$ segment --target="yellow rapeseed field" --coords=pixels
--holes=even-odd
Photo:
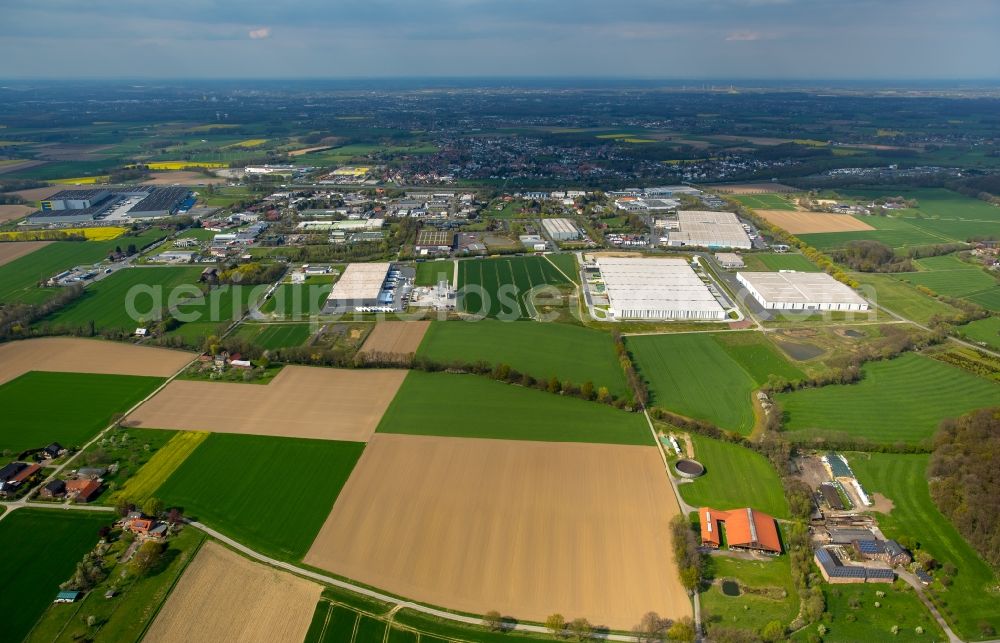
[[[128,231],[126,227],[102,227],[78,228],[60,230],[43,230],[0,232],[0,240],[7,241],[45,241],[58,240],[70,235],[83,235],[87,240],[104,241],[116,239]]]
[[[189,161],[179,160],[181,161],[155,161],[144,163],[151,170],[178,170],[190,167],[217,168],[224,168],[228,167],[228,163],[216,162],[211,162]]]

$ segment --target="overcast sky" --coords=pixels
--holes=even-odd
[[[34,0],[0,0],[0,78],[136,77],[165,78],[227,77],[240,78],[316,77],[553,76],[649,78],[926,79],[1000,78],[1000,0]]]

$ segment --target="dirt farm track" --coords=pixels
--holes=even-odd
[[[12,342],[0,345],[0,385],[31,370],[40,371],[135,375],[170,377],[195,357],[192,353],[152,347],[144,347],[92,339],[53,337]]]
[[[779,210],[755,210],[756,214],[764,218],[769,222],[782,228],[792,234],[862,231],[873,230],[872,226],[850,215],[801,211]]]
[[[269,384],[220,383],[203,381],[174,380],[159,393],[126,418],[126,425],[153,428],[220,432],[352,441],[366,441],[375,430],[384,412],[406,375],[405,370],[345,370],[287,365]]]
[[[374,435],[303,562],[421,602],[478,614],[494,609],[515,618],[542,621],[554,611],[617,629],[630,629],[651,609],[671,618],[692,614],[689,599],[681,586],[669,543],[669,521],[679,511],[655,447],[412,436],[379,433]]]
[[[320,585],[251,561],[215,543],[205,543],[194,560],[186,570],[157,616],[144,640],[156,643],[233,641],[269,643],[283,641],[302,641],[307,633],[313,612],[322,590]]]

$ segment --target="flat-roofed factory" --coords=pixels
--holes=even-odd
[[[747,290],[765,309],[783,310],[867,311],[870,303],[848,286],[821,272],[807,272],[781,271],[779,272],[737,272],[737,279]]]
[[[610,305],[610,314],[614,319],[697,320],[721,320],[726,318],[726,311],[704,281],[695,272],[685,259],[675,258],[629,258],[601,257],[596,260]]]

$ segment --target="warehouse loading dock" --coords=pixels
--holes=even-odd
[[[869,311],[869,303],[849,287],[839,282],[826,273],[810,273],[790,271],[778,272],[737,272],[737,280],[762,307],[771,310]]]

